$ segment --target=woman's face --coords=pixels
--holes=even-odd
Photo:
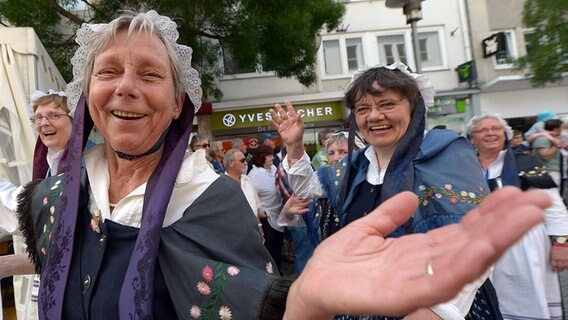
[[[90,79],[88,100],[90,113],[95,124],[105,138],[105,142],[111,146],[113,150],[135,155],[142,154],[155,145],[162,133],[169,125],[173,118],[177,118],[181,112],[182,96],[176,99],[174,85],[171,62],[164,45],[158,37],[144,32],[139,33],[135,32],[127,39],[127,31],[119,31],[115,39],[111,40],[105,49],[95,57],[92,75]]]
[[[348,145],[347,141],[343,140],[339,140],[329,145],[328,144],[327,152],[328,164],[330,165],[334,165],[338,162],[340,161],[347,155],[348,151]]]
[[[198,140],[194,146],[194,151],[196,151],[200,149],[205,149],[206,152],[209,152],[210,148],[210,144],[208,139],[200,139],[202,140]]]
[[[267,169],[270,169],[273,163],[274,157],[274,155],[272,154],[266,156],[263,167]]]
[[[369,94],[364,94],[355,104],[353,110],[357,125],[363,138],[378,151],[384,150],[392,152],[406,132],[411,119],[411,107],[409,101],[394,90],[386,89],[375,83],[373,87],[384,92],[377,96]]]
[[[66,147],[70,139],[72,128],[72,119],[68,116],[66,111],[60,107],[54,102],[48,104],[38,105],[34,113],[34,116],[43,116],[40,122],[34,123],[34,127],[44,145],[48,147],[50,150],[57,151],[63,151]],[[49,120],[45,117],[51,115],[59,115],[57,119]]]
[[[502,150],[504,146],[505,142],[505,131],[503,127],[499,121],[495,119],[490,118],[486,118],[476,123],[471,133],[470,139],[471,143],[477,147],[480,154],[491,152],[498,152]]]

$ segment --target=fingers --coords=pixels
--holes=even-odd
[[[373,229],[375,233],[378,233],[383,236],[387,235],[393,231],[399,226],[408,220],[415,211],[418,205],[418,200],[415,194],[411,192],[403,192],[394,196],[386,201],[366,216],[353,222],[346,226],[346,229],[351,227],[355,228],[365,226]]]

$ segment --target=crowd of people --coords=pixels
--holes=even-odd
[[[554,319],[562,316],[557,272],[568,268],[568,213],[560,195],[566,190],[565,140],[560,136],[562,121],[544,115],[524,139],[521,131],[514,134],[500,116],[488,115],[473,118],[464,137],[448,129],[426,130],[426,109],[433,104],[434,90],[429,80],[400,63],[370,67],[356,72],[344,98],[350,113],[346,130],[325,130],[318,133],[319,150],[311,159],[305,149],[304,121],[291,102],[276,104],[270,111],[274,133],[260,133],[257,148],[248,148],[242,138],[232,139],[230,147],[203,134],[192,134],[194,114],[201,104],[200,78],[191,64],[191,48],[177,43],[177,24],[152,10],[147,12],[127,12],[106,24],[84,24],[77,32],[78,49],[73,59],[73,80],[64,92],[37,93],[33,98],[31,121],[39,136],[34,156],[33,181],[20,187],[0,179],[0,225],[4,231],[25,236],[28,254],[0,258],[0,276],[37,273],[37,316],[41,319],[153,319],[504,319],[523,317]],[[283,244],[287,235],[294,248],[295,266],[293,275],[281,275]],[[105,142],[91,147],[87,138],[95,125]],[[276,139],[282,141],[281,151],[276,149]]]

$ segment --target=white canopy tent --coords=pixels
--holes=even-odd
[[[59,91],[64,89],[66,83],[32,28],[0,28],[0,177],[9,181],[15,185],[20,185],[30,180],[33,161],[33,154],[37,136],[28,119],[31,115],[28,106],[31,92],[38,90],[46,91],[50,89]],[[34,280],[33,276],[16,276],[13,281],[16,307],[18,319],[37,319],[37,305],[30,300]],[[20,237],[14,236],[14,252],[19,253],[24,252],[24,245]]]

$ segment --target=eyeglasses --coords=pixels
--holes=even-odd
[[[401,101],[399,100],[386,100],[381,102],[378,104],[371,104],[373,105],[365,104],[357,105],[353,108],[353,112],[358,116],[365,116],[371,113],[373,109],[377,110],[384,114],[384,113],[388,113],[393,111],[399,105]]]
[[[244,158],[240,159],[236,160],[238,159],[233,159],[236,161],[238,161],[244,164],[247,160],[245,159],[247,158]]]
[[[195,145],[196,149],[198,147],[205,148],[203,149],[208,148],[210,147],[210,144],[206,143],[202,144],[197,144]]]
[[[491,128],[486,128],[478,130],[472,131],[472,133],[477,134],[486,135],[491,131],[497,132],[501,132],[504,131],[504,128],[500,127],[489,127]]]
[[[39,115],[35,115],[29,118],[29,119],[32,123],[37,125],[41,124],[41,123],[44,118],[51,122],[59,120],[60,118],[66,116],[66,117],[70,117],[69,115],[65,114],[49,114],[45,116]]]

